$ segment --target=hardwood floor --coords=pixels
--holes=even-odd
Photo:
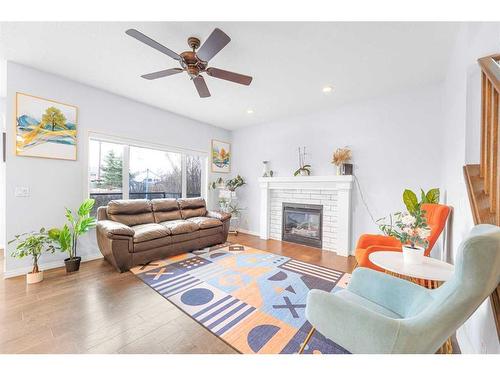
[[[129,272],[119,274],[104,259],[83,263],[79,272],[67,275],[63,268],[45,271],[43,283],[26,285],[24,276],[0,280],[0,353],[237,353],[233,349],[192,319]],[[230,241],[346,272],[352,272],[355,262],[353,257],[346,258],[333,253],[305,246],[271,240],[264,241],[257,237],[241,233],[237,236],[230,236]],[[3,259],[0,255],[0,275],[3,274]]]

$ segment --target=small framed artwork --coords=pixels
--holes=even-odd
[[[230,143],[222,141],[216,140],[212,140],[211,149],[211,171],[218,173],[229,173],[231,165],[231,147]]]
[[[77,122],[78,110],[75,106],[22,93],[16,93],[16,155],[20,156],[24,156],[70,160],[76,160],[77,156]]]

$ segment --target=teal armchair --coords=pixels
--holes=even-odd
[[[358,268],[353,272],[351,280],[347,288],[333,294],[318,290],[311,290],[308,295],[306,310],[306,317],[315,329],[328,338],[353,353],[435,353],[441,346],[473,313],[486,298],[490,295],[500,282],[500,227],[491,225],[478,225],[473,228],[458,250],[453,278],[436,289],[430,290],[408,281],[366,268]]]

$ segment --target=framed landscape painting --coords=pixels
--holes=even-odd
[[[211,171],[219,173],[230,173],[231,153],[231,147],[230,143],[225,142],[217,140],[212,140],[211,151]]]
[[[16,155],[21,156],[25,156],[71,160],[76,160],[77,144],[77,107],[70,105],[22,93],[16,93]]]

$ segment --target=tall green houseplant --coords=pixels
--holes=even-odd
[[[86,199],[79,207],[76,213],[73,213],[71,209],[66,208],[65,215],[68,221],[68,223],[64,225],[62,229],[54,228],[49,231],[49,236],[60,244],[60,250],[69,254],[69,258],[65,260],[67,269],[70,262],[78,261],[78,265],[75,270],[79,269],[79,263],[80,259],[77,255],[78,238],[96,226],[96,219],[90,216],[90,213],[94,205],[95,201],[94,199]]]

